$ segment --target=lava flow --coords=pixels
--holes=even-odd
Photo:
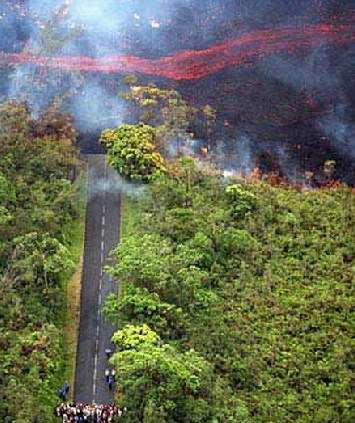
[[[197,50],[181,51],[169,56],[153,59],[146,59],[135,56],[121,55],[95,58],[91,57],[45,57],[22,53],[0,53],[0,65],[8,66],[25,63],[33,64],[40,67],[57,68],[63,68],[75,71],[94,71],[124,73],[132,73],[137,72],[145,74],[156,75],[177,80],[190,80],[202,78],[228,67],[248,64],[256,58],[275,53],[296,51],[301,48],[331,44],[336,45],[343,45],[355,42],[355,30],[354,23],[339,24],[329,23],[297,26],[288,26],[271,29],[263,29],[255,30],[238,38],[214,45],[204,50]]]

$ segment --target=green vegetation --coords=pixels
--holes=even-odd
[[[106,302],[106,314],[119,330],[114,337],[118,350],[111,360],[116,365],[121,391],[117,401],[128,409],[124,421],[133,423],[214,422],[241,422],[246,423],[283,422],[314,423],[336,422],[349,423],[354,421],[354,402],[351,395],[353,344],[351,333],[354,323],[351,287],[354,271],[354,194],[349,188],[302,190],[270,186],[261,181],[225,180],[211,172],[207,177],[190,159],[184,159],[166,174],[152,182],[147,189],[149,195],[139,200],[130,199],[125,204],[127,214],[130,206],[134,208],[135,232],[130,221],[123,240],[114,253],[120,261],[108,271],[120,281],[120,297],[111,295]]]
[[[169,144],[172,139],[176,139],[180,145],[187,134],[189,127],[199,111],[188,104],[176,90],[165,90],[160,88],[153,84],[146,86],[137,85],[134,79],[130,81],[135,85],[130,86],[129,92],[121,93],[121,97],[129,102],[128,106],[132,111],[136,113],[139,121],[147,125],[153,125],[156,129],[156,144],[160,152],[166,156]],[[208,111],[213,110],[211,107]]]
[[[1,387],[0,418],[1,422],[50,422],[54,420],[52,407],[56,402],[56,392],[65,368],[63,349],[62,330],[65,306],[65,284],[72,272],[74,265],[72,251],[74,245],[71,234],[74,219],[78,218],[79,213],[76,177],[80,162],[74,143],[76,135],[69,116],[61,114],[56,108],[52,108],[36,119],[32,119],[25,104],[7,102],[0,105],[0,123],[2,130],[0,134],[0,325],[0,381]]]
[[[208,104],[199,109],[192,107],[176,90],[162,89],[153,84],[146,86],[137,85],[137,77],[130,75],[126,75],[123,80],[129,87],[128,91],[119,94],[127,101],[127,108],[132,116],[136,117],[139,124],[135,125],[124,124],[115,129],[107,129],[102,132],[101,141],[107,149],[109,162],[121,175],[130,179],[147,182],[166,172],[167,163],[172,157],[179,156],[184,149],[191,149],[194,131],[201,132],[208,143],[216,117],[216,111]]]
[[[163,422],[169,419],[169,415],[182,416],[188,416],[190,409],[194,409],[194,401],[198,402],[200,408],[207,411],[208,405],[203,399],[209,391],[209,379],[210,371],[208,363],[193,350],[182,353],[170,344],[163,344],[159,336],[146,325],[138,326],[128,326],[122,330],[115,333],[114,340],[120,351],[115,354],[112,361],[116,364],[118,378],[121,382],[121,386],[127,399],[127,405],[131,410],[135,410],[135,420],[142,422]],[[184,418],[184,422],[190,422],[194,420]]]
[[[139,125],[122,125],[114,130],[104,130],[101,136],[101,141],[108,150],[108,159],[110,164],[122,175],[134,180],[149,180],[158,175],[164,171],[164,160],[160,153],[156,150],[155,137],[156,139],[156,130],[150,126],[141,124]]]
[[[81,282],[83,267],[84,236],[85,234],[85,216],[87,193],[87,172],[84,170],[81,174],[79,180],[75,183],[79,186],[76,204],[80,218],[72,220],[63,230],[65,239],[70,239],[69,249],[73,260],[76,266],[76,270],[67,282],[66,291],[67,302],[66,306],[65,321],[63,329],[64,342],[63,347],[65,355],[65,374],[64,378],[70,385],[73,389],[75,378],[76,356],[78,338],[77,338],[79,323]]]
[[[158,151],[165,157],[180,155],[185,150],[191,147],[191,142],[194,137],[205,140],[207,144],[209,144],[217,113],[209,104],[205,105],[199,108],[195,107],[182,97],[178,91],[171,89],[162,89],[151,83],[147,85],[140,85],[137,79],[134,75],[125,75],[124,81],[128,88],[125,92],[121,92],[120,96],[127,101],[126,105],[130,120],[134,117],[139,122],[144,124],[153,126],[156,130],[156,136],[155,141]]]
[[[130,194],[128,194],[123,191],[121,195],[121,212],[120,235],[120,240],[124,239],[129,236],[134,234],[136,229],[136,222],[139,218],[141,212],[141,208],[139,203],[134,196],[133,199]]]

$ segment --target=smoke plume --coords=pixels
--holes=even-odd
[[[85,133],[97,133],[104,128],[116,126],[122,121],[124,106],[116,95],[122,89],[121,73],[137,73],[143,83],[154,82],[164,87],[177,89],[196,106],[209,104],[217,110],[216,128],[211,137],[211,151],[220,153],[220,161],[230,171],[247,172],[255,166],[268,167],[270,157],[275,159],[274,167],[286,174],[320,170],[325,160],[336,159],[338,176],[348,181],[353,179],[354,137],[355,32],[354,25],[355,6],[352,0],[302,0],[295,2],[279,0],[38,0],[15,0],[0,2],[0,74],[2,95],[27,101],[35,114],[48,105],[57,97],[61,98],[63,109],[73,112],[80,130]]]

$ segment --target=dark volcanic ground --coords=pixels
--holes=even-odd
[[[279,169],[286,175],[292,177],[300,172],[309,171],[319,172],[326,160],[335,160],[337,164],[336,176],[350,183],[354,183],[355,159],[355,103],[354,99],[355,75],[355,52],[347,47],[326,50],[327,54],[333,58],[331,74],[326,71],[322,62],[322,52],[318,50],[318,56],[310,69],[301,65],[302,55],[273,55],[253,64],[250,68],[228,69],[198,81],[177,84],[177,88],[188,98],[198,104],[211,104],[218,112],[216,130],[213,137],[216,141],[223,141],[224,163],[227,168],[233,169],[234,165],[239,166],[241,161],[250,159],[249,167],[260,166],[266,170]],[[264,159],[265,155],[272,158],[271,168]],[[298,80],[294,76],[298,73],[304,76]],[[342,60],[346,54],[349,60]]]
[[[208,144],[218,154],[220,163],[228,170],[247,172],[258,166],[263,170],[275,170],[294,179],[302,180],[305,170],[320,174],[325,160],[336,160],[336,176],[349,183],[355,183],[355,47],[353,43],[341,46],[308,47],[254,59],[246,66],[228,68],[200,80],[181,82],[155,77],[140,75],[140,82],[155,82],[164,87],[175,87],[195,105],[211,104],[218,112],[215,132],[208,142],[202,139],[203,133],[197,128],[192,128],[201,144]],[[91,0],[87,2],[76,0],[77,7],[73,9],[73,19],[85,28],[82,36],[55,52],[55,55],[66,54],[96,56],[121,53],[150,58],[168,55],[180,50],[205,48],[260,28],[274,28],[287,25],[305,26],[321,22],[354,22],[355,4],[353,0],[198,0],[152,0],[146,3],[136,0]],[[102,129],[118,125],[124,117],[123,105],[117,105],[116,93],[120,88],[121,74],[85,73],[84,78],[85,95],[79,100],[80,106],[64,105],[74,112],[81,132],[80,143],[85,151],[99,151],[95,140]],[[61,1],[35,0],[0,0],[0,52],[20,52],[30,40],[37,40],[40,33],[38,26]],[[58,72],[54,70],[47,78],[49,83],[53,74],[55,89],[38,90],[30,96],[35,108],[43,107],[45,96],[67,90],[71,82],[68,78],[58,79]],[[0,69],[1,93],[13,92],[10,77],[13,70]],[[40,18],[28,12],[41,5]],[[150,23],[159,21],[159,28],[153,28]]]

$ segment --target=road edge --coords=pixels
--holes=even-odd
[[[78,189],[83,192],[79,194],[82,204],[80,210],[80,216],[78,224],[80,228],[80,238],[77,247],[80,248],[80,255],[74,258],[76,267],[74,272],[67,282],[66,287],[66,300],[65,319],[63,327],[63,339],[64,351],[66,359],[65,374],[65,379],[70,383],[70,397],[73,397],[74,393],[76,366],[76,361],[78,337],[80,320],[80,304],[82,285],[82,279],[84,260],[85,231],[86,227],[86,218],[88,171],[88,165],[85,160],[85,167],[82,172],[82,182]]]

